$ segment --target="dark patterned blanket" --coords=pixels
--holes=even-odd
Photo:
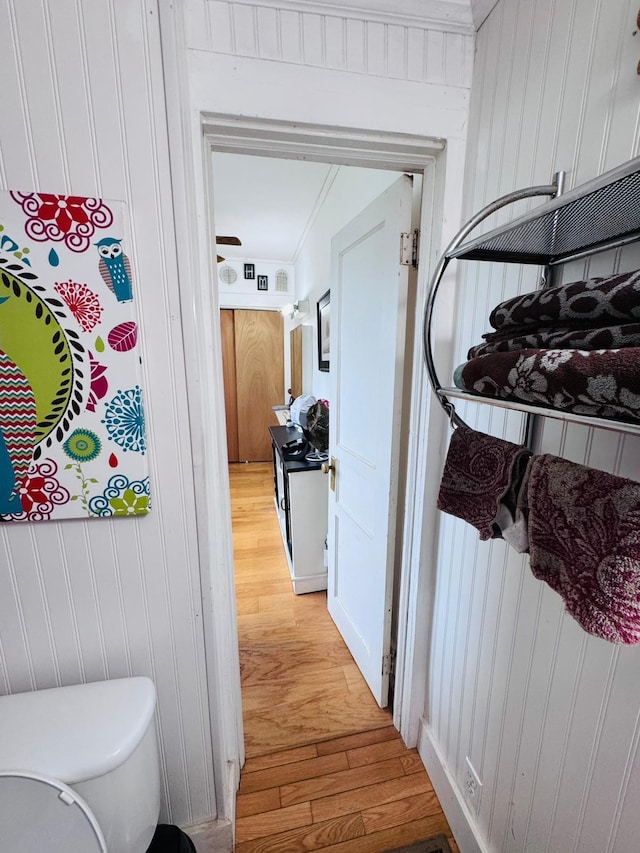
[[[525,349],[569,349],[592,350],[615,349],[631,347],[640,347],[640,323],[627,323],[616,325],[597,327],[541,327],[534,329],[521,326],[516,328],[508,327],[505,331],[483,334],[485,342],[474,346],[469,350],[467,358],[471,359],[486,354],[494,352],[515,351]]]
[[[542,326],[576,324],[595,326],[609,325],[614,322],[640,321],[640,270],[579,281],[518,296],[501,303],[492,310],[490,317],[490,325],[498,330],[521,325]]]
[[[640,644],[640,484],[547,454],[534,457],[531,463],[527,490],[529,538],[532,572],[562,596],[567,610],[587,632],[614,643]]]
[[[585,415],[640,422],[640,347],[602,351],[526,349],[520,351],[492,353],[474,358],[457,368],[453,379],[459,388],[478,395],[534,404]]]

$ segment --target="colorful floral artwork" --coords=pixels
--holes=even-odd
[[[42,193],[0,192],[0,523],[146,514],[150,508],[143,401],[135,308],[136,288],[129,256],[124,205],[93,198]]]

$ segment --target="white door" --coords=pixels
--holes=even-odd
[[[380,707],[388,705],[390,639],[398,476],[399,435],[402,401],[408,267],[400,264],[400,234],[411,230],[412,178],[404,175],[332,239],[331,310],[330,351],[333,357],[330,368],[331,388],[330,449],[335,461],[335,490],[329,490],[329,533],[328,609]]]

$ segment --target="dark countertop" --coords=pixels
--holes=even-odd
[[[289,473],[293,473],[301,471],[317,470],[321,468],[321,462],[309,462],[303,457],[297,460],[293,460],[285,459],[282,450],[282,446],[288,442],[299,437],[304,437],[300,429],[296,427],[276,426],[269,426],[268,428],[274,444],[283,462],[284,469]],[[309,453],[313,448],[309,445]]]

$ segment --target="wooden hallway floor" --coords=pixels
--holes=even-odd
[[[327,611],[325,592],[294,595],[273,501],[273,471],[271,463],[230,464],[230,478],[246,761],[237,802],[236,853],[377,853],[441,833],[447,835],[453,852],[459,851],[416,749],[406,749],[392,723],[391,714],[377,705]]]

